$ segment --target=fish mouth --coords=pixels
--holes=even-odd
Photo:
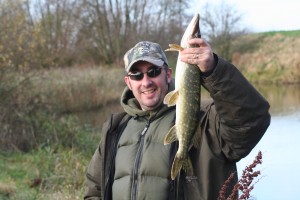
[[[191,21],[188,26],[184,33],[182,38],[181,41],[181,46],[185,48],[187,47],[186,45],[191,38],[201,37],[200,29],[199,25],[200,15],[198,14],[196,14]]]
[[[193,25],[192,36],[195,37],[201,37],[200,27],[199,25],[199,21],[200,17],[198,13],[197,15],[194,16],[194,19],[192,23]]]

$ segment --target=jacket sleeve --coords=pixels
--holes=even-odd
[[[269,104],[244,77],[234,65],[215,55],[215,57],[217,64],[212,74],[202,80],[202,84],[209,92],[215,103],[211,105],[211,106],[208,118],[210,130],[216,134],[219,147],[225,157],[231,161],[235,162],[248,155],[250,152],[259,141],[267,129],[270,123]]]
[[[110,126],[111,120],[108,120],[103,124],[101,134],[101,140],[99,145],[91,159],[86,172],[86,177],[85,184],[86,186],[84,198],[86,200],[99,200],[104,198],[102,198],[103,192],[103,185],[104,173],[103,175],[104,167],[104,153],[103,149],[107,134],[106,134]]]
[[[124,112],[112,114],[110,118],[103,124],[101,134],[101,139],[100,143],[93,156],[88,166],[86,174],[86,189],[84,197],[85,200],[98,200],[106,198],[111,198],[104,195],[110,195],[109,192],[105,194],[105,182],[109,175],[111,170],[112,163],[109,163],[109,161],[112,161],[114,156],[112,152],[115,147],[117,137],[123,130],[128,121],[131,117]],[[110,191],[111,184],[108,182],[106,187],[107,191]]]
[[[100,150],[100,145],[95,152],[88,166],[86,174],[86,182],[85,180],[86,188],[84,198],[86,200],[100,200],[101,198],[101,168],[102,158]]]

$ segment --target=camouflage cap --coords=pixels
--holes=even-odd
[[[142,41],[138,43],[137,43],[134,47],[127,51],[124,57],[125,68],[126,72],[129,72],[131,68],[136,62],[141,61],[146,61],[153,64],[157,66],[163,66],[165,63],[168,67],[168,62],[165,54],[161,48],[159,44],[147,41]]]

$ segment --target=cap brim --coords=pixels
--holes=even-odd
[[[136,63],[140,61],[145,61],[157,66],[163,66],[164,63],[165,62],[159,59],[154,59],[150,57],[144,57],[139,59],[138,59],[134,61],[131,63],[130,64],[127,69],[127,72],[129,72],[132,66]]]

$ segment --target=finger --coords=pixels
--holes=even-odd
[[[187,42],[191,45],[201,46],[202,45],[206,45],[206,43],[204,39],[200,38],[193,38],[191,39]]]
[[[191,58],[194,59],[198,59],[199,55],[197,54],[192,54]]]
[[[190,59],[197,59],[199,57],[198,54],[192,53],[181,53],[180,56],[181,60],[188,61]]]
[[[199,54],[197,50],[196,53],[182,53],[181,51],[180,58],[180,59],[184,61],[188,61],[188,59],[194,59],[198,60],[201,59],[202,54],[200,52]]]
[[[187,63],[192,64],[196,64],[194,65],[198,64],[198,59],[194,58],[190,58],[186,60],[189,62]]]
[[[190,48],[187,48],[182,51],[183,54],[199,54],[201,51],[202,50],[198,47],[194,47]]]

